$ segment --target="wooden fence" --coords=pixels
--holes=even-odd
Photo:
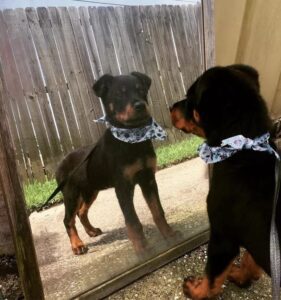
[[[93,120],[103,115],[102,108],[99,99],[93,95],[92,87],[95,80],[103,74],[108,73],[115,75],[128,73],[135,70],[146,73],[153,79],[149,99],[153,116],[168,132],[170,142],[181,138],[181,134],[171,128],[168,106],[184,96],[186,89],[205,68],[204,39],[201,3],[195,5],[179,6],[98,7],[63,8],[31,8],[0,11],[0,76],[4,85],[4,97],[8,114],[9,128],[12,137],[22,179],[32,178],[41,179],[51,174],[59,161],[66,153],[80,146],[94,143],[104,131],[103,125],[95,124]]]

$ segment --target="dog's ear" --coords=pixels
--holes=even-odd
[[[240,72],[245,76],[246,76],[248,80],[249,80],[254,84],[258,91],[260,90],[259,75],[258,71],[254,68],[248,65],[240,64],[236,64],[228,66],[231,70],[232,69],[236,70]]]
[[[145,74],[138,72],[131,72],[131,76],[132,75],[139,79],[142,83],[146,89],[148,91],[151,85],[151,78],[149,77]]]
[[[109,74],[105,74],[94,83],[93,88],[94,91],[97,96],[103,98],[105,95],[108,89],[108,87],[112,82],[114,77],[113,76]]]

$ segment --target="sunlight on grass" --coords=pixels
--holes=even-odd
[[[156,149],[157,159],[158,168],[161,169],[168,166],[172,165],[197,156],[197,150],[198,146],[202,143],[202,139],[192,136],[192,137],[177,143],[169,145],[161,146]],[[40,182],[36,181],[31,184],[25,184],[24,189],[25,197],[28,209],[33,210],[35,209],[45,202],[55,189],[57,186],[55,179],[44,182]],[[56,203],[62,200],[62,196],[60,192],[52,201],[51,203]]]

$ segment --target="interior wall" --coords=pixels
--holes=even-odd
[[[215,23],[216,45],[216,65],[226,65],[234,63],[243,63],[251,65],[259,71],[261,84],[261,91],[268,105],[270,111],[273,118],[277,118],[281,117],[281,1],[271,0],[264,1],[262,0],[237,0],[233,1],[219,0],[215,0]]]

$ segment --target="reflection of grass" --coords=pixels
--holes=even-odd
[[[32,210],[35,209],[44,203],[55,189],[57,186],[56,181],[53,179],[44,182],[40,182],[36,181],[32,183],[24,185],[24,191],[27,207]],[[60,193],[55,196],[51,203],[55,203],[59,202],[62,198],[62,197]]]
[[[199,137],[193,137],[174,144],[162,146],[157,148],[156,150],[158,166],[159,168],[163,168],[168,166],[174,164],[178,163],[184,160],[192,158],[196,156],[197,149],[199,144],[203,142]],[[45,202],[57,186],[54,179],[42,183],[37,181],[31,184],[24,185],[24,190],[27,206],[30,210],[35,209]],[[52,203],[56,203],[60,201],[62,197],[60,193],[52,200]]]
[[[193,136],[188,139],[183,140],[183,141],[157,148],[156,152],[157,154],[157,160],[158,166],[159,168],[163,168],[173,164],[175,164],[194,157],[197,155],[197,150],[198,146],[202,143],[202,139],[194,136]]]

